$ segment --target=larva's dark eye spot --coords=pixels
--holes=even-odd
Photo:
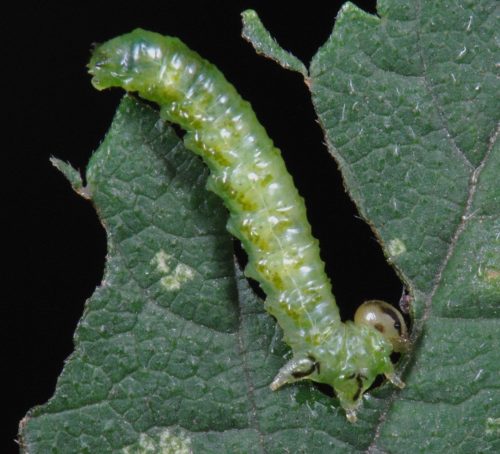
[[[298,379],[304,378],[309,376],[318,370],[319,366],[314,357],[309,355],[305,360],[298,364],[294,371],[291,374],[293,378]]]
[[[361,325],[369,326],[374,328],[378,331],[383,334],[386,339],[391,342],[394,351],[399,352],[403,352],[407,350],[409,344],[407,327],[402,315],[397,309],[385,302],[378,300],[370,300],[363,303],[357,310],[355,314],[354,320],[356,324]]]
[[[382,333],[384,333],[385,329],[384,325],[380,323],[376,323],[373,325],[375,329],[378,329],[376,330]]]
[[[312,368],[305,371],[301,371],[293,372],[292,375],[294,378],[298,379],[307,377],[313,373],[314,371],[314,367],[312,367]]]

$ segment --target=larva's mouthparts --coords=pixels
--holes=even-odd
[[[122,85],[122,78],[119,74],[123,73],[122,66],[116,57],[118,56],[116,46],[113,46],[111,42],[102,44],[98,45],[94,48],[91,59],[87,67],[89,73],[93,76],[91,82],[95,89],[102,90],[115,86],[117,87]]]
[[[95,89],[102,90],[109,87],[105,84],[104,84],[99,76],[101,74],[105,72],[109,75],[110,69],[108,68],[110,61],[109,56],[103,51],[99,48],[103,45],[98,45],[93,49],[92,57],[88,65],[87,64],[88,72],[93,76],[91,82]]]

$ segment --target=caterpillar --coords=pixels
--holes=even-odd
[[[306,379],[332,386],[349,421],[354,422],[363,394],[381,373],[397,387],[405,386],[394,370],[390,357],[392,351],[404,351],[408,343],[407,329],[400,313],[387,303],[376,301],[365,302],[358,310],[354,321],[342,322],[320,254],[318,242],[312,235],[306,215],[305,205],[285,167],[281,154],[258,121],[249,103],[243,100],[219,70],[176,38],[138,29],[110,40],[96,47],[88,66],[94,87],[100,90],[112,87],[120,87],[158,105],[162,119],[178,124],[185,130],[184,141],[186,147],[201,157],[210,169],[207,187],[221,198],[229,212],[227,230],[241,241],[249,259],[245,274],[259,282],[266,295],[265,308],[274,317],[282,328],[285,342],[292,348],[293,356],[280,370],[269,387],[275,390],[286,384]]]

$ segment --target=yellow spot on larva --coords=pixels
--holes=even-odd
[[[250,246],[254,246],[261,251],[269,251],[270,247],[269,243],[264,236],[260,235],[253,226],[249,225],[245,225],[240,223],[238,226],[239,231],[238,231],[233,234],[243,241],[245,245],[245,249]]]
[[[274,271],[268,265],[259,263],[255,268],[258,273],[262,279],[273,285],[273,287],[279,290],[283,290],[285,286],[281,277],[278,272]]]
[[[152,258],[152,263],[156,265],[157,270],[164,275],[160,280],[161,285],[169,291],[176,291],[180,289],[184,283],[193,279],[195,274],[194,269],[182,263],[177,264],[172,271],[172,263],[175,263],[175,258],[167,253],[163,250],[161,250]]]
[[[219,179],[213,179],[215,186],[225,194],[230,197],[232,203],[238,204],[242,211],[254,211],[257,209],[257,205],[247,197],[246,193],[236,188],[228,181],[223,181]]]
[[[265,187],[269,185],[273,180],[273,176],[269,174],[266,174],[259,182],[259,183],[261,187]]]
[[[284,302],[280,302],[279,305],[280,309],[291,319],[296,322],[301,319],[303,314],[301,314],[300,307],[294,307],[292,308],[289,303]]]

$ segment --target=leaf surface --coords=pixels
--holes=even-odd
[[[21,423],[20,442],[25,452],[306,453],[343,452],[495,452],[500,450],[499,334],[500,296],[500,212],[498,122],[499,91],[495,64],[500,60],[494,37],[498,24],[498,5],[492,1],[384,1],[379,2],[378,17],[369,15],[347,3],[339,15],[333,34],[313,59],[307,81],[330,151],[340,165],[347,189],[412,295],[413,348],[400,364],[407,386],[402,392],[386,385],[367,395],[356,426],[349,424],[335,402],[309,383],[300,383],[272,393],[267,386],[290,353],[281,340],[281,333],[233,262],[232,242],[225,229],[226,213],[218,199],[204,189],[207,171],[198,158],[185,149],[173,131],[150,109],[129,96],[122,101],[107,137],[91,159],[86,174],[87,186],[70,166],[55,161],[80,194],[91,199],[108,234],[108,255],[103,283],[88,302],[75,336],[75,350],[65,367],[52,400],[32,410]],[[258,26],[253,37],[273,46],[265,54],[281,62],[289,59],[255,18],[249,19]]]
[[[104,141],[92,157],[86,173],[87,185],[84,189],[74,168],[55,162],[79,191],[91,199],[107,232],[109,249],[102,283],[88,302],[75,336],[75,351],[67,361],[53,397],[48,403],[30,411],[21,424],[20,443],[26,453],[60,452],[194,452],[241,453],[280,452],[293,446],[296,452],[320,452],[327,445],[349,452],[357,437],[341,434],[348,425],[342,410],[334,408],[330,399],[307,384],[292,386],[275,393],[267,388],[289,351],[281,341],[281,333],[234,264],[232,241],[225,228],[227,214],[218,198],[205,190],[207,170],[199,158],[185,149],[171,128],[160,121],[157,113],[133,98],[125,97]]]
[[[485,452],[498,449],[500,405],[498,352],[500,345],[500,209],[498,123],[500,101],[497,68],[499,53],[494,39],[498,29],[498,3],[493,1],[468,2],[379,1],[378,17],[367,14],[348,2],[337,17],[334,33],[313,59],[310,70],[311,90],[316,111],[324,129],[330,151],[339,164],[349,191],[361,214],[371,225],[386,253],[413,295],[413,349],[401,364],[405,367],[407,387],[402,393],[390,391],[376,426],[370,449],[391,452]]]

